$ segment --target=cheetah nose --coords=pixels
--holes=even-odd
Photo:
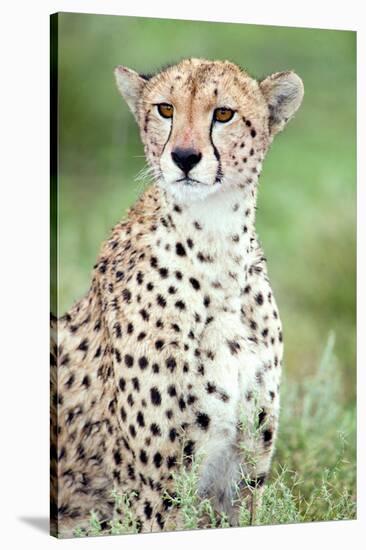
[[[176,148],[171,154],[173,160],[176,165],[187,175],[191,169],[199,163],[202,157],[202,154],[192,149],[182,149]]]

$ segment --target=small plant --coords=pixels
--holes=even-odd
[[[293,493],[296,483],[290,486],[286,482],[288,471],[285,466],[283,469],[275,474],[272,481],[265,486],[261,501],[261,505],[258,510],[255,525],[268,525],[288,523],[296,523],[302,521]]]
[[[173,474],[174,488],[173,496],[165,492],[165,499],[174,507],[179,509],[184,529],[190,529],[224,527],[229,527],[228,518],[223,514],[218,514],[215,512],[210,499],[201,499],[198,494],[199,470],[203,457],[197,457],[192,461],[189,469],[182,463],[179,470]]]
[[[74,531],[74,537],[81,537],[90,536],[109,535],[132,534],[138,532],[138,523],[131,509],[131,500],[137,496],[135,492],[131,492],[128,494],[121,494],[114,490],[113,490],[111,495],[114,500],[114,510],[113,517],[108,523],[108,528],[103,528],[102,523],[95,512],[92,510],[89,520],[89,524],[86,528],[82,527],[77,527]]]

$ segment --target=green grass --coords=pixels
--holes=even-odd
[[[245,502],[239,503],[239,526],[283,524],[302,522],[356,519],[356,421],[354,411],[346,406],[342,399],[342,386],[339,366],[333,352],[335,339],[331,333],[315,374],[299,382],[285,379],[282,388],[282,411],[280,419],[280,429],[270,478],[265,487],[261,505],[254,519],[250,515]],[[198,495],[198,485],[200,460],[196,460],[190,469],[182,467],[174,475],[174,497],[167,496],[173,506],[180,509],[184,529],[213,528],[228,527],[227,517],[215,514],[209,499],[201,500]],[[76,531],[75,536],[91,536],[99,534],[121,534],[137,532],[136,523],[131,512],[129,497],[115,494],[116,505],[123,512],[111,521],[109,529],[102,531],[96,515],[92,512],[89,528]],[[169,523],[169,530],[174,530],[174,524]]]

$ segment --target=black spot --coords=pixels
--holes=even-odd
[[[163,278],[167,278],[169,273],[168,269],[166,268],[160,268],[159,271],[161,277]]]
[[[148,460],[148,457],[146,452],[143,448],[140,452],[140,459],[143,464],[147,464]]]
[[[71,374],[67,381],[66,381],[65,385],[67,388],[71,388],[75,380],[75,378],[74,374]]]
[[[175,304],[175,308],[176,307],[181,310],[185,310],[186,307],[184,302],[182,300],[178,300]]]
[[[132,464],[128,464],[127,469],[128,473],[128,477],[132,480],[136,479],[135,478],[135,472],[134,468]]]
[[[185,443],[184,447],[183,452],[186,457],[192,457],[194,453],[194,449],[195,445],[193,441],[192,440],[189,440]]]
[[[157,469],[158,468],[161,466],[162,462],[162,455],[158,452],[154,454],[153,460],[154,463]]]
[[[202,429],[207,430],[209,426],[210,422],[210,418],[209,417],[206,413],[200,412],[196,414],[196,421],[197,423]]]
[[[171,428],[170,432],[169,433],[169,439],[172,441],[170,442],[174,442],[177,436],[177,432],[175,428]]]
[[[161,403],[161,395],[157,387],[152,387],[150,390],[151,400],[152,404],[156,405],[154,406],[159,406]]]
[[[131,301],[131,296],[132,296],[130,291],[126,288],[122,291],[122,295],[125,302],[130,303]]]
[[[70,360],[69,356],[70,355],[66,354],[62,357],[61,362],[61,366],[65,366],[69,364]],[[52,354],[51,359],[51,364],[54,366],[56,366],[57,362],[56,363],[56,359]]]
[[[190,249],[192,249],[194,244],[191,238],[188,238],[187,240],[187,244]]]
[[[96,357],[100,357],[100,355],[102,352],[102,347],[100,346],[98,346],[96,353],[95,351],[94,360]]]
[[[141,316],[144,321],[148,321],[149,319],[149,315],[147,311],[143,308],[139,311],[139,312]]]
[[[122,420],[123,421],[125,421],[127,416],[126,412],[125,411],[124,407],[121,407],[120,412]]]
[[[175,397],[177,394],[176,389],[174,385],[170,385],[168,388],[168,393],[171,397]]]
[[[101,273],[105,273],[107,268],[106,265],[106,263],[102,263],[104,262],[100,263],[99,268],[99,272]]]
[[[134,425],[131,424],[129,427],[129,431],[132,437],[135,438],[136,436],[136,430],[134,426]]]
[[[156,519],[160,529],[163,530],[164,528],[164,521],[160,512],[157,512],[155,515]]]
[[[270,430],[265,430],[263,433],[263,439],[266,444],[270,443],[271,441],[273,436],[273,432]]]
[[[176,242],[176,251],[177,255],[181,256],[185,256],[186,254],[186,252],[184,246],[183,247],[182,243],[178,242],[177,244]]]
[[[148,361],[146,357],[144,356],[143,356],[139,358],[138,362],[139,366],[142,370],[146,368],[148,365]]]
[[[232,355],[236,355],[241,348],[239,343],[233,340],[227,340],[227,344],[229,348]]]
[[[181,396],[179,399],[178,403],[180,410],[184,410],[186,408],[186,404],[184,398]]]
[[[114,326],[114,330],[116,338],[121,338],[122,335],[121,326],[119,322],[116,322]]]
[[[175,275],[178,280],[182,280],[183,276],[181,272],[180,271],[176,271],[175,274]]]
[[[140,390],[140,386],[139,381],[137,377],[135,377],[131,379],[133,386],[136,391],[139,391]]]
[[[210,299],[207,295],[206,297],[205,295],[203,303],[205,307],[208,307],[210,304]]]
[[[131,368],[133,366],[134,362],[134,360],[132,356],[128,354],[126,354],[124,358],[125,363],[127,367]]]
[[[86,338],[84,338],[80,343],[77,349],[81,351],[87,351],[88,349],[88,339]]]
[[[155,342],[155,347],[158,351],[159,350],[164,346],[164,340],[160,340],[160,339]]]
[[[116,465],[120,465],[122,461],[121,455],[119,451],[120,450],[116,450],[113,455],[114,456],[114,460]]]
[[[132,334],[134,330],[134,327],[132,323],[128,323],[127,328],[127,332],[128,334]]]
[[[256,137],[256,133],[255,129],[252,129],[250,133],[251,133],[251,135],[253,138]]]
[[[167,465],[168,469],[170,469],[174,467],[176,465],[177,461],[176,456],[168,456],[167,461]]]
[[[206,385],[206,389],[207,393],[211,394],[215,392],[216,392],[217,388],[216,388],[215,384],[208,382]]]
[[[263,410],[262,409],[258,415],[258,424],[259,426],[263,424],[266,418],[266,412]]]
[[[90,386],[90,379],[88,375],[85,375],[82,381],[82,385],[86,387],[87,388],[91,387]]]
[[[262,293],[258,293],[255,298],[258,305],[262,305],[264,300],[263,297]]]
[[[166,306],[166,301],[162,295],[160,294],[158,294],[157,297],[157,303],[160,307],[165,308]]]
[[[123,280],[124,276],[124,272],[120,271],[116,271],[116,274],[115,274],[117,281],[119,281]]]
[[[250,328],[255,331],[256,329],[257,331],[257,323],[253,320],[251,320],[250,323]]]
[[[197,290],[201,289],[200,288],[200,284],[198,280],[192,277],[189,280],[189,281],[194,289]]]
[[[166,366],[172,373],[175,370],[176,366],[176,361],[174,357],[172,356],[171,356],[167,358],[166,362]]]
[[[138,342],[139,341],[143,340],[146,336],[146,333],[144,332],[140,332],[137,338]]]
[[[149,501],[146,500],[144,504],[144,512],[146,519],[151,519],[152,513],[153,510],[151,505]]]
[[[152,423],[150,427],[150,429],[153,435],[156,436],[161,436],[161,431],[159,427],[156,423]]]
[[[139,426],[144,427],[145,425],[144,417],[142,412],[140,411],[139,411],[136,418],[137,418],[137,423],[138,421]]]

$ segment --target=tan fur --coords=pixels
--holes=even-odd
[[[280,374],[282,358],[282,329],[268,279],[266,265],[255,231],[255,211],[257,187],[262,161],[275,133],[280,130],[302,102],[302,82],[292,73],[281,73],[273,87],[267,80],[260,84],[231,62],[187,59],[147,80],[123,66],[116,70],[117,84],[139,123],[142,138],[154,181],[101,248],[89,292],[58,320],[52,346],[52,513],[54,534],[71,534],[76,525],[83,525],[92,509],[106,522],[112,518],[111,490],[137,495],[131,501],[142,532],[181,527],[179,510],[169,510],[163,497],[165,491],[174,492],[172,475],[182,464],[189,468],[193,456],[201,458],[199,494],[212,500],[217,512],[225,512],[236,525],[235,487],[242,467],[252,486],[261,486],[269,470],[278,423]],[[178,148],[191,148],[203,154],[199,163],[191,171],[194,182],[180,181],[182,173],[170,155]],[[214,109],[224,106],[237,111],[229,124],[212,123]],[[251,418],[259,412],[260,439],[254,438],[248,424],[244,430],[239,427],[241,417]],[[163,121],[155,105],[164,102],[174,105],[174,119]],[[256,464],[243,463],[242,445],[256,457]]]

